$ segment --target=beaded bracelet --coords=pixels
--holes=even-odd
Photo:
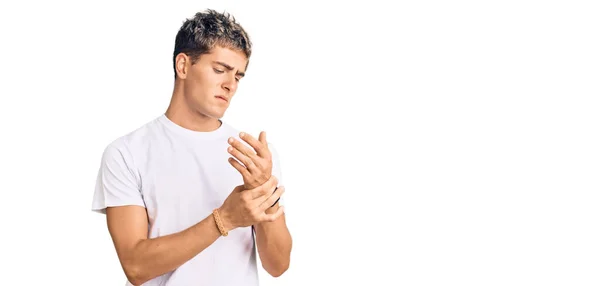
[[[214,209],[213,212],[213,216],[216,224],[222,236],[227,236],[228,234],[227,230],[226,232],[225,230],[219,214],[218,211],[218,209]]]

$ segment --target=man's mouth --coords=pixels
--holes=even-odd
[[[218,98],[226,102],[228,102],[228,101],[225,97],[221,96],[215,96]]]

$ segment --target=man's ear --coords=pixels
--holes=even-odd
[[[188,71],[188,67],[191,59],[184,53],[179,53],[176,57],[175,62],[175,66],[176,72],[178,77],[182,79],[186,79]]]

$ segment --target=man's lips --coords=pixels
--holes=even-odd
[[[226,101],[224,102],[228,102],[228,99],[226,97],[222,96],[214,96],[220,99]]]

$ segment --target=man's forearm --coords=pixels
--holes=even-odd
[[[257,245],[258,253],[264,269],[272,276],[277,277],[284,273],[288,269],[290,262],[290,257],[292,245],[292,239],[285,221],[285,215],[283,215],[273,222],[264,222],[254,226],[256,234]],[[267,210],[267,213],[275,213],[279,207],[277,203],[275,206]]]
[[[175,269],[194,257],[205,249],[218,239],[221,235],[211,214],[206,218],[191,227],[180,232],[157,238],[143,240],[139,242],[129,254],[130,258],[125,260],[124,269],[130,282],[137,286],[149,280]]]

